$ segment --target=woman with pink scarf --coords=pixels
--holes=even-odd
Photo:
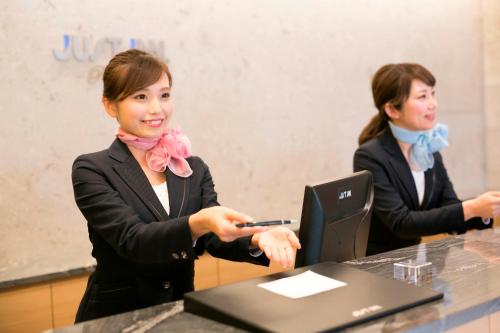
[[[79,156],[73,164],[72,177],[76,203],[87,221],[90,240],[93,246],[92,254],[97,260],[96,270],[90,277],[76,317],[78,322],[181,299],[184,293],[194,290],[194,260],[206,250],[213,256],[236,261],[244,261],[267,266],[270,260],[278,261],[285,268],[294,266],[295,250],[301,247],[295,233],[284,227],[235,227],[237,223],[251,222],[251,217],[219,205],[209,169],[202,159],[192,155],[190,141],[179,129],[167,127],[173,111],[171,94],[172,77],[166,64],[147,53],[134,49],[117,54],[106,66],[103,77],[104,88],[102,100],[107,114],[119,121],[116,138],[108,149]]]

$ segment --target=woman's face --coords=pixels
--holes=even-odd
[[[436,117],[438,104],[435,95],[434,87],[428,85],[418,79],[412,81],[410,93],[408,98],[404,103],[401,109],[389,115],[395,125],[413,131],[423,131],[428,130],[434,127],[437,121]]]
[[[141,90],[135,92],[121,101],[116,103],[105,103],[106,110],[109,114],[117,119],[122,129],[129,133],[142,138],[154,138],[160,136],[167,126],[173,111],[173,106],[172,99],[170,95],[170,86],[167,74],[163,73],[159,80],[151,85]]]

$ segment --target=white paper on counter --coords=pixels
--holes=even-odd
[[[341,281],[324,276],[308,270],[306,272],[290,277],[280,279],[270,282],[262,283],[258,285],[260,287],[281,295],[294,299],[309,296],[326,291],[341,287],[348,285]]]

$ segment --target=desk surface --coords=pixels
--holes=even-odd
[[[346,330],[350,332],[375,332],[428,331],[437,332],[444,331],[490,314],[500,311],[500,228],[471,232],[465,235],[455,236],[418,246],[414,246],[356,260],[347,262],[355,267],[389,278],[393,277],[393,263],[403,260],[421,258],[433,263],[434,278],[424,285],[444,293],[443,300],[404,311]],[[52,331],[59,333],[98,331],[120,331],[132,332],[139,331],[158,332],[163,331],[202,332],[243,332],[240,330],[184,312],[182,302],[175,302],[87,322]]]

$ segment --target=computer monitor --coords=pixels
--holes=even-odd
[[[304,196],[299,235],[302,248],[297,251],[295,266],[296,268],[326,261],[334,261],[339,262],[364,257],[366,253],[369,232],[373,198],[373,183],[372,174],[368,171],[360,171],[346,177],[313,185],[306,186]]]

